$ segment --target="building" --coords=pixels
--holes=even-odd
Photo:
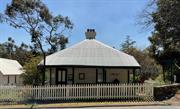
[[[22,66],[15,60],[6,59],[4,58],[0,58],[0,85],[21,85],[22,83],[22,78],[21,80],[20,76],[23,72],[22,70]]]
[[[75,84],[92,83],[90,84],[99,83],[129,83],[130,73],[135,74],[135,70],[140,68],[140,66],[134,57],[123,52],[115,49],[95,39],[96,33],[94,29],[89,29],[85,32],[86,36],[86,39],[66,49],[57,52],[46,57],[46,65],[45,63],[46,71],[46,75],[49,75],[48,82],[48,83],[53,85],[64,84]],[[43,61],[41,61],[38,66],[43,68]]]

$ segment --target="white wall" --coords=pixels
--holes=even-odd
[[[0,72],[0,85],[7,85],[7,77],[6,76],[2,76],[4,75]]]
[[[74,75],[74,83],[96,83],[96,68],[75,68]],[[84,80],[80,80],[79,78],[79,74],[81,73],[85,73],[85,79]]]
[[[96,68],[74,68],[74,83],[96,83]],[[106,82],[112,82],[116,79],[117,79],[121,82],[119,83],[127,83],[128,81],[128,70],[126,69],[110,68],[105,68],[106,72]],[[52,76],[51,81],[52,85],[55,85],[56,83],[56,68],[51,68],[51,75],[52,73],[51,78]],[[68,74],[72,74],[72,67],[60,67],[63,68],[67,69],[67,73],[68,73],[67,76],[69,75]],[[81,73],[85,73],[85,78],[84,80],[80,80],[79,78],[79,74]],[[67,84],[72,84],[72,81],[68,80],[68,78],[67,79]],[[102,72],[102,69],[100,68],[98,68],[98,72]]]
[[[22,85],[23,84],[22,79],[22,77],[21,79],[19,75],[14,76],[16,75],[3,75],[1,72],[0,75],[0,85]],[[8,81],[8,76],[9,78],[9,84]],[[16,79],[16,84],[15,81],[15,77]]]
[[[127,83],[128,81],[128,70],[127,69],[123,69],[113,68],[115,69],[111,68],[112,69],[108,68],[110,69],[106,69],[106,82],[112,82],[116,79],[119,80],[120,83]]]

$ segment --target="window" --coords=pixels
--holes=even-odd
[[[98,81],[97,79],[98,83],[102,83],[103,81],[103,73],[98,73]]]
[[[79,80],[84,80],[85,78],[85,73],[79,73]]]
[[[105,76],[105,70],[101,69],[96,69],[96,73],[97,77],[96,76],[97,81],[96,79],[97,83],[102,83],[106,81],[105,79],[106,77],[105,78],[106,74]]]
[[[58,70],[58,81],[61,82],[65,82],[66,80],[66,71],[64,70]]]

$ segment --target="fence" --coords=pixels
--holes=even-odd
[[[16,101],[35,100],[89,100],[93,99],[94,100],[109,99],[113,99],[132,100],[152,100],[153,98],[153,86],[149,84],[85,84],[77,85],[79,84],[75,84],[73,85],[69,85],[49,86],[4,86],[0,86],[0,100],[1,102],[12,101]]]

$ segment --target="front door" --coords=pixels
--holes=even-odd
[[[57,85],[60,84],[66,84],[67,82],[67,70],[65,69],[57,69],[56,74],[56,81]]]

